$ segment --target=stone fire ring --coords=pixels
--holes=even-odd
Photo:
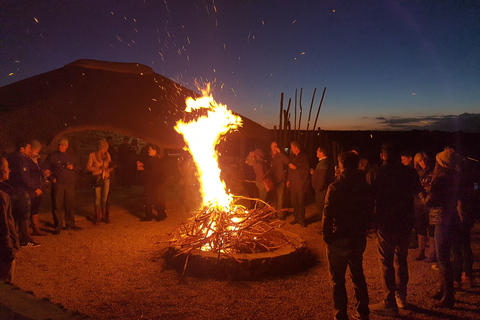
[[[185,270],[185,275],[196,277],[222,279],[249,280],[263,279],[263,278],[287,276],[304,270],[311,266],[314,260],[312,255],[307,248],[304,240],[296,234],[282,229],[275,229],[270,232],[276,232],[281,233],[289,239],[290,243],[273,251],[247,254],[236,254],[232,257],[211,252],[207,252],[199,250],[192,251],[189,256],[187,266]],[[179,248],[171,248],[166,252],[165,259],[167,265],[182,273],[184,269],[187,254],[182,254],[175,256],[179,252]]]

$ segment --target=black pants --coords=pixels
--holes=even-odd
[[[164,185],[160,184],[145,184],[145,194],[144,192],[145,199],[145,219],[153,219],[153,209],[157,210],[157,218],[162,218],[165,214],[166,205],[165,204],[164,189]]]
[[[367,286],[365,279],[362,265],[364,252],[366,247],[366,237],[357,237],[352,239],[347,238],[337,239],[327,246],[327,257],[331,279],[331,284],[333,292],[334,307],[334,311],[336,319],[348,319],[347,312],[347,294],[345,286],[345,278],[347,266],[350,268],[351,277],[354,287],[355,294],[357,302],[356,307],[358,314],[367,315],[370,313],[368,308],[369,300]]]

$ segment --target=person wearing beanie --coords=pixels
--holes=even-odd
[[[54,223],[55,227],[54,234],[60,234],[65,219],[66,228],[75,231],[82,229],[75,224],[74,215],[75,190],[76,176],[77,172],[82,169],[78,157],[72,152],[67,152],[69,145],[67,138],[62,138],[58,144],[58,150],[48,155],[43,166],[44,173],[52,183],[52,207],[54,215]]]
[[[97,147],[97,151],[90,153],[86,168],[86,169],[92,173],[92,181],[95,194],[95,214],[92,220],[95,224],[101,221],[108,224],[110,221],[107,209],[107,202],[110,186],[110,173],[112,169],[110,167],[111,157],[108,151],[109,145],[105,139],[100,139]]]
[[[461,179],[458,168],[459,164],[459,157],[452,148],[447,148],[436,155],[436,163],[432,178],[431,187],[426,199],[426,203],[430,208],[429,218],[431,224],[435,225],[435,244],[439,271],[438,288],[437,292],[432,297],[438,301],[434,304],[438,307],[452,308],[454,304],[454,274],[452,262],[450,256],[452,248],[458,247],[461,224],[457,209]]]

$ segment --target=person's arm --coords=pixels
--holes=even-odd
[[[329,186],[325,199],[325,203],[323,211],[322,227],[323,238],[326,244],[331,244],[333,240],[333,223],[335,215],[335,205],[336,207],[335,198],[335,194],[336,192],[335,187],[333,184]]]
[[[93,163],[93,157],[91,152],[89,155],[89,156],[86,167],[86,170],[92,172],[96,169]]]

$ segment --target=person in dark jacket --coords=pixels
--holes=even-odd
[[[347,294],[345,286],[345,276],[347,265],[350,269],[351,277],[354,285],[357,302],[357,312],[356,317],[362,319],[368,319],[370,311],[368,307],[369,301],[368,292],[362,266],[363,256],[366,246],[366,236],[371,222],[373,205],[371,189],[366,180],[364,172],[358,169],[359,161],[358,155],[353,152],[346,152],[339,155],[338,159],[341,175],[339,180],[330,184],[327,191],[323,213],[323,238],[327,245],[327,257],[333,293],[335,319],[348,319],[347,310]]]
[[[384,164],[375,172],[373,172],[371,181],[375,200],[375,210],[374,220],[377,230],[377,244],[385,294],[384,300],[378,303],[369,306],[372,313],[388,316],[398,316],[398,308],[407,309],[407,296],[408,272],[407,257],[414,220],[414,197],[423,191],[418,172],[414,168],[402,165],[400,154],[396,145],[392,143],[383,143],[381,157]]]
[[[166,213],[165,196],[166,171],[165,160],[160,154],[160,149],[154,145],[148,145],[148,154],[149,156],[144,163],[139,162],[138,170],[144,170],[145,176],[145,191],[144,195],[145,199],[145,216],[141,221],[152,221],[154,217],[153,211],[154,209],[157,213],[155,220],[160,221],[166,219],[167,217]]]
[[[29,156],[31,151],[31,145],[27,142],[22,142],[17,147],[16,151],[8,155],[7,159],[11,169],[10,176],[8,182],[13,188],[10,196],[12,203],[12,213],[16,223],[21,246],[30,247],[35,247],[39,246],[28,233],[28,222],[30,218],[31,201],[30,192],[31,191],[37,195],[41,195],[42,193],[41,189],[37,186],[35,184],[30,174]]]
[[[436,155],[436,163],[432,178],[431,187],[427,197],[427,204],[430,208],[430,213],[431,223],[435,225],[435,242],[437,258],[437,264],[439,268],[439,290],[432,298],[439,300],[435,305],[438,307],[453,307],[454,303],[454,273],[452,263],[450,257],[452,248],[459,246],[459,238],[461,227],[461,222],[457,209],[461,179],[459,169],[459,156],[455,153],[453,149],[447,148]]]
[[[13,280],[15,267],[15,259],[17,251],[21,248],[16,230],[15,221],[12,215],[12,206],[10,198],[7,193],[12,187],[4,183],[4,181],[8,180],[10,171],[6,157],[0,157],[0,280],[10,284]]]
[[[273,202],[274,206],[278,212],[278,217],[281,219],[285,219],[284,214],[279,210],[283,209],[283,199],[285,188],[285,169],[288,162],[288,158],[285,154],[281,152],[278,146],[277,142],[273,141],[270,146],[271,152],[271,164],[270,173],[273,184],[274,182],[273,198]]]
[[[325,198],[329,184],[333,181],[334,170],[330,167],[326,149],[323,147],[319,147],[316,152],[316,155],[319,160],[314,170],[311,170],[310,172],[312,176],[311,178],[312,186],[315,191],[315,198],[318,210],[319,210],[320,214],[322,213],[324,208]]]
[[[44,163],[44,172],[52,182],[52,209],[54,216],[55,234],[60,234],[65,218],[66,228],[70,230],[81,230],[81,228],[75,224],[74,215],[75,193],[76,173],[82,168],[76,155],[71,152],[67,152],[69,144],[67,138],[63,138],[59,141],[58,150],[50,154],[46,159]]]
[[[300,145],[296,140],[291,143],[291,153],[288,166],[288,175],[287,186],[290,190],[291,197],[291,201],[294,211],[294,220],[289,223],[294,224],[299,223],[302,227],[306,227],[305,216],[305,198],[309,188],[309,165],[307,156],[300,150]]]
[[[39,236],[45,236],[46,234],[40,230],[39,211],[41,203],[43,196],[43,192],[38,192],[37,190],[42,190],[43,183],[45,178],[43,174],[39,153],[41,148],[40,142],[36,140],[30,141],[31,147],[30,153],[28,159],[30,175],[35,188],[29,190],[31,201],[30,215],[32,231],[32,235]]]

